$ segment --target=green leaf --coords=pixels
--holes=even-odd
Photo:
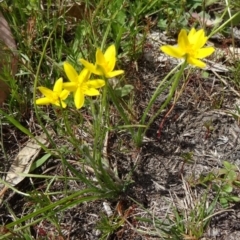
[[[24,239],[27,240],[32,240],[32,238],[28,235],[30,234],[24,234]]]
[[[229,207],[228,206],[228,200],[225,198],[221,197],[220,199],[219,197],[220,204],[225,208]]]
[[[209,78],[209,73],[207,71],[203,71],[202,74],[202,78],[206,78],[205,79]]]
[[[201,175],[200,178],[199,182],[200,180],[200,183],[202,183],[210,182],[216,179],[216,175],[215,177],[214,173],[211,172],[209,173],[205,176]]]
[[[193,152],[184,152],[186,153],[182,153],[181,156],[183,159],[185,163],[189,163],[190,164],[194,163],[193,156]]]
[[[236,172],[231,170],[231,172],[230,170],[226,177],[226,179],[232,181],[236,180],[237,176],[237,173]]]
[[[126,22],[126,13],[123,11],[121,11],[117,14],[116,19],[121,25],[124,25]]]
[[[158,26],[160,29],[164,29],[164,31],[167,27],[167,20],[165,19],[160,19],[158,22]]]
[[[218,2],[220,0],[205,0],[205,7],[206,7]]]
[[[229,199],[230,200],[234,202],[240,202],[240,198],[235,196],[230,196]]]
[[[41,166],[48,160],[51,155],[52,157],[52,155],[48,153],[49,154],[46,154],[41,158],[32,163],[32,165],[30,169],[30,173],[31,172],[37,168]]]
[[[114,91],[119,97],[123,97],[129,94],[134,88],[132,85],[126,84],[125,86],[118,88],[117,87]]]
[[[222,186],[221,190],[227,193],[231,193],[233,189],[232,185],[228,184],[227,184],[223,186]]]
[[[21,131],[25,134],[30,137],[34,137],[30,131],[17,121],[17,120],[10,116],[0,109],[0,113],[2,113],[8,120],[10,122]]]
[[[224,164],[225,169],[230,170],[231,170],[233,165],[227,161],[223,161],[223,166]]]
[[[228,173],[229,172],[225,169],[219,169],[218,172],[218,176],[224,175]]]
[[[238,187],[240,187],[240,182],[239,181],[235,181],[232,183]]]

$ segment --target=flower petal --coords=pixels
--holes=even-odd
[[[97,49],[96,54],[96,63],[97,65],[106,66],[107,64],[106,60],[105,59],[104,55],[100,49]]]
[[[189,45],[189,43],[187,33],[185,29],[182,29],[179,34],[178,37],[178,47],[184,51],[186,50]]]
[[[78,83],[76,82],[66,82],[68,83],[63,83],[63,88],[71,92],[75,92],[78,86]]]
[[[36,105],[45,105],[52,104],[52,103],[49,98],[41,98],[36,100]]]
[[[68,90],[64,90],[60,93],[59,97],[61,100],[65,100],[68,96],[69,95],[69,91]]]
[[[112,45],[108,47],[104,54],[105,59],[107,62],[108,67],[108,71],[110,71],[110,72],[114,69],[116,62],[116,50],[115,45]]]
[[[89,70],[86,68],[84,68],[80,73],[78,77],[78,83],[81,84],[84,82],[88,81],[91,74]]]
[[[205,47],[207,48],[202,48],[198,50],[195,56],[197,58],[204,58],[212,54],[215,50],[213,47]]]
[[[191,40],[194,36],[196,32],[196,29],[194,28],[192,28],[188,34],[188,39],[190,43],[191,41]]]
[[[192,65],[202,68],[206,67],[206,64],[200,60],[197,59],[192,57],[187,57],[187,62]]]
[[[99,74],[97,75],[106,76],[108,72],[108,70],[107,66],[97,65],[96,68],[96,72],[97,70]]]
[[[107,49],[104,54],[105,59],[108,60],[115,57],[116,55],[116,49],[114,44],[110,45]]]
[[[78,88],[74,93],[74,100],[76,108],[79,109],[84,105],[84,95],[82,91],[82,89]]]
[[[62,108],[66,108],[67,104],[63,101],[61,101],[61,104]],[[55,104],[58,105],[60,106],[60,102],[59,104]]]
[[[114,69],[116,62],[116,57],[112,58],[111,58],[108,63],[108,67],[107,65],[108,69],[107,68],[108,72],[114,71],[112,70]]]
[[[97,74],[95,75],[101,75],[101,73],[99,74],[99,71],[96,70],[96,66],[93,64],[83,59],[78,60],[82,63],[82,66],[83,64],[85,68],[86,68],[92,73]]]
[[[205,37],[205,34],[203,29],[201,29],[195,33],[190,39],[189,37],[189,42],[194,45],[194,49],[199,49],[203,47],[207,41],[207,37]]]
[[[117,71],[113,71],[106,74],[108,75],[105,77],[109,78],[112,78],[119,75],[123,74],[125,72],[122,70],[115,70]]]
[[[84,91],[84,93],[85,95],[90,96],[96,96],[100,94],[98,90],[94,88],[90,88]]]
[[[61,93],[62,89],[63,80],[64,79],[60,78],[55,82],[53,89],[54,92]]]
[[[77,82],[77,79],[78,75],[76,71],[72,66],[72,65],[67,62],[64,62],[64,70],[69,80],[69,81],[73,82]]]
[[[89,80],[87,83],[88,87],[91,88],[100,88],[104,86],[105,85],[105,81],[103,80],[98,79],[94,80]]]
[[[159,48],[166,54],[173,57],[177,58],[181,58],[187,53],[185,52],[181,49],[181,48],[168,45],[166,45]]]
[[[38,89],[42,94],[48,98],[53,98],[54,94],[55,93],[51,90],[45,87],[38,87]]]

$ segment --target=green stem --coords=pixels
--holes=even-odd
[[[154,93],[151,99],[150,100],[148,105],[145,111],[144,112],[143,117],[141,119],[141,124],[145,124],[144,123],[146,119],[146,117],[150,109],[155,102],[158,96],[162,93],[161,89],[163,85],[170,76],[177,70],[180,65],[180,64],[178,65],[168,73],[165,77],[160,83]],[[173,78],[175,76],[174,74]]]
[[[179,71],[175,76],[175,78],[174,80],[168,96],[164,103],[163,104],[154,116],[150,119],[144,132],[145,135],[145,133],[149,127],[160,113],[162,112],[162,110],[166,108],[166,107],[169,103],[173,97],[178,86],[182,75],[184,70],[187,65],[187,64],[186,60],[181,66],[180,70]]]
[[[105,139],[109,128],[109,103],[108,98],[109,88],[109,84],[108,79],[104,79],[106,84],[103,90],[101,103],[99,112],[97,113],[93,104],[92,105],[92,112],[94,116],[94,133],[95,131],[94,140],[93,153],[92,162],[92,166],[94,170],[95,175],[102,190],[108,191],[111,190],[118,192],[121,190],[121,185],[116,179],[113,172],[109,166],[108,160],[102,156],[102,152],[104,148]]]
[[[125,124],[130,125],[131,125],[130,120],[129,121],[127,114],[126,116],[125,110],[129,113],[130,113],[132,117],[134,116],[133,113],[130,112],[130,109],[125,108],[121,106],[121,103],[123,103],[115,94],[114,90],[113,90],[112,86],[108,85],[108,91],[112,101],[117,109],[123,120]],[[130,128],[130,131],[133,137],[134,132],[133,129]],[[134,118],[135,120],[135,117]]]
[[[180,63],[179,65],[178,65],[169,72],[160,83],[156,89],[146,108],[140,121],[140,124],[143,125],[145,124],[146,118],[149,112],[156,100],[159,96],[168,86],[175,77],[175,82],[176,80],[176,75],[174,75],[169,79],[170,76],[178,69],[181,64],[182,66],[182,68],[181,67],[180,72],[184,65],[185,67],[185,64]],[[144,131],[144,129],[143,128],[139,128],[136,136],[135,141],[137,145],[141,145],[142,143],[143,134],[145,133],[147,129],[150,124],[148,124]],[[154,119],[151,121],[152,122]],[[167,81],[168,79],[168,83]]]
[[[103,89],[101,105],[100,104],[100,109],[98,114],[97,115],[95,110],[95,122],[94,126],[95,130],[94,143],[93,160],[97,159],[97,164],[101,169],[102,172],[102,167],[101,154],[99,153],[100,149],[103,149],[104,145],[105,136],[107,131],[106,128],[108,127],[109,111],[109,104],[107,100],[107,91],[108,85],[107,87],[108,82],[107,79],[104,78],[106,84],[105,85]]]
[[[236,17],[240,14],[240,12],[238,12],[235,14],[226,21],[220,26],[212,31],[208,37],[209,38],[216,34],[218,32],[222,29],[230,22]]]
[[[52,146],[56,149],[57,149],[55,142],[53,141],[51,136],[50,136],[49,132],[44,125],[39,115],[39,114],[36,103],[36,93],[37,89],[38,79],[40,72],[42,63],[44,58],[46,54],[47,47],[50,41],[55,30],[55,27],[50,33],[44,46],[42,51],[41,56],[37,69],[36,74],[34,79],[33,88],[33,103],[36,116],[37,120],[44,132],[47,136]]]

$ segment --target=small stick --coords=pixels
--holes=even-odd
[[[157,138],[159,139],[161,137],[161,133],[163,128],[163,126],[167,118],[174,108],[175,107],[175,103],[174,103],[165,115],[159,126],[159,128],[157,132]]]
[[[4,186],[4,188],[0,191],[0,199],[2,199],[6,191],[9,189],[8,186]],[[1,201],[1,200],[0,200]]]

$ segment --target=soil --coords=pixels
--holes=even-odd
[[[112,234],[101,239],[129,239],[139,240],[162,239],[154,226],[159,218],[170,226],[175,220],[174,209],[178,209],[179,213],[186,214],[198,208],[200,202],[205,201],[209,207],[217,193],[212,189],[211,184],[207,182],[205,187],[199,183],[199,177],[223,168],[223,161],[227,161],[240,167],[240,141],[239,137],[240,129],[238,122],[229,111],[234,111],[239,97],[232,90],[232,83],[229,82],[230,72],[219,73],[227,82],[223,83],[211,70],[207,70],[208,76],[204,78],[201,70],[195,69],[189,78],[188,83],[183,93],[168,116],[166,115],[172,104],[154,121],[147,133],[142,148],[136,148],[130,140],[130,136],[126,133],[117,134],[114,132],[110,134],[108,151],[109,159],[118,170],[120,178],[124,179],[128,176],[129,170],[136,166],[132,174],[132,182],[124,193],[117,200],[111,201],[106,199],[79,205],[60,214],[58,219],[61,223],[62,236],[56,237],[51,239],[91,240],[100,239],[103,232],[95,228],[103,215],[107,216],[106,206],[110,206],[112,213],[116,216],[125,216],[125,220]],[[135,87],[136,99],[136,112],[140,115],[143,111],[151,95],[167,72],[172,68],[171,62],[163,64],[155,56],[161,53],[156,47],[148,45],[137,64],[129,64],[125,66],[126,81]],[[210,221],[201,239],[221,240],[240,239],[240,203],[231,203],[224,209],[218,202],[216,209],[211,215]],[[0,208],[0,224],[4,225],[12,221],[13,215],[9,213],[8,208],[12,209],[15,215],[20,218],[27,210],[29,204],[34,204],[34,200],[25,199],[16,193],[9,191]],[[57,232],[53,224],[47,221],[43,221],[32,228],[32,235],[39,239],[47,239],[45,235],[51,233],[56,236]],[[11,146],[4,140],[7,146],[6,150],[14,154],[13,148],[25,139],[20,134],[15,138],[16,131],[10,132],[4,131],[3,136],[11,140]],[[44,168],[53,169],[47,174],[57,175],[62,173],[61,163],[56,159],[51,159]],[[31,182],[26,179],[16,187],[21,191],[26,192],[33,188]],[[156,102],[150,115],[159,108],[166,97],[167,91]],[[65,188],[57,180],[51,187],[51,191],[59,191]],[[73,182],[69,184],[69,189],[84,189],[84,184]],[[139,221],[137,217],[147,217],[153,220],[155,224]],[[193,233],[186,231],[182,239],[198,239],[193,237]],[[182,226],[189,226],[195,220],[185,218]],[[40,181],[36,181],[35,187],[46,186]],[[239,196],[240,192],[238,188],[234,188],[234,195]],[[37,170],[40,174],[44,169],[42,168]],[[205,189],[209,189],[207,197]]]

